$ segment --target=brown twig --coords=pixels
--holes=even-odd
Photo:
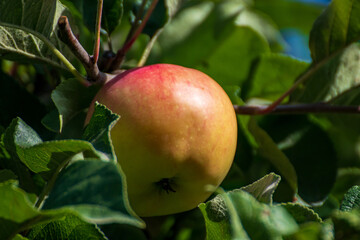
[[[134,43],[143,30],[151,15],[157,4],[158,0],[153,0],[140,24],[136,29],[132,35],[125,43],[122,48],[118,51],[114,60],[112,63],[110,71],[113,71],[119,68],[121,65],[127,52],[129,51],[131,47]]]
[[[61,16],[58,21],[59,31],[59,36],[61,40],[66,44],[83,65],[87,73],[87,77],[89,81],[94,82],[100,83],[105,81],[106,77],[105,73],[100,72],[96,62],[93,61],[93,60],[86,51],[75,36],[72,31],[67,16]]]
[[[277,114],[296,114],[319,113],[323,113],[334,114],[338,113],[345,114],[360,114],[360,106],[343,106],[331,105],[323,103],[317,103],[313,104],[305,104],[283,105],[279,105],[274,108],[270,111],[263,111],[269,108],[266,106],[242,106],[234,105],[235,113],[242,115],[254,115]]]

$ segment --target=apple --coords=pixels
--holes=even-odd
[[[236,148],[237,138],[237,121],[233,106],[228,96],[218,83],[205,74],[197,70],[169,64],[156,64],[126,71],[118,75],[104,85],[97,94],[89,109],[86,122],[89,121],[93,111],[95,100],[104,105],[114,112],[120,115],[120,119],[111,130],[111,136],[118,162],[122,168],[126,176],[128,196],[131,206],[138,215],[143,217],[173,214],[193,209],[200,203],[206,200],[212,193],[205,189],[207,185],[219,186],[228,172],[232,164]]]

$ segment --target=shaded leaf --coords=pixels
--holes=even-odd
[[[360,213],[358,209],[357,211],[353,211],[347,212],[337,211],[332,215],[331,219],[334,225],[334,231],[335,239],[355,240],[360,238]]]
[[[157,30],[163,27],[169,19],[169,16],[166,7],[166,3],[169,1],[163,0],[159,0],[157,4],[144,29],[142,33],[144,33],[150,36],[151,38],[157,31]],[[135,16],[142,13],[139,13],[143,1],[141,0],[133,0],[133,8],[132,15],[133,13],[133,18],[135,21]],[[148,10],[153,0],[149,1],[147,1],[145,8],[142,15],[141,14],[141,19],[143,18],[145,14]],[[133,24],[137,24],[134,21]]]
[[[247,192],[254,196],[259,202],[267,203],[268,204],[272,204],[273,199],[273,195],[281,179],[281,177],[280,176],[273,173],[271,173],[251,184],[243,187],[240,189]]]
[[[344,196],[349,189],[355,185],[360,185],[360,169],[355,167],[351,167],[353,168],[340,168],[338,169],[337,178],[334,186],[332,190],[331,194],[334,195],[339,202],[342,201]]]
[[[303,200],[309,203],[315,203],[324,200],[330,192],[336,179],[336,172],[338,159],[332,142],[326,132],[316,125],[308,120],[306,116],[296,115],[283,115],[281,116],[268,116],[262,120],[261,126],[263,127],[290,161],[296,172],[297,178],[298,193]]]
[[[18,178],[11,170],[5,169],[1,169],[0,172],[0,183],[5,182],[9,180],[17,180]]]
[[[313,210],[303,205],[296,203],[284,203],[280,205],[282,206],[291,214],[298,224],[301,224],[309,222],[322,222],[322,220],[317,213]]]
[[[44,129],[40,122],[42,117],[45,116],[46,112],[45,106],[33,95],[16,83],[14,79],[0,71],[0,113],[0,125],[8,126],[15,117],[20,117],[23,119],[36,129],[37,132],[43,133]]]
[[[298,187],[297,178],[297,173],[293,165],[289,160],[287,156],[281,151],[279,149],[276,144],[267,133],[256,124],[253,119],[249,124],[249,130],[253,135],[257,142],[259,146],[258,150],[258,154],[270,162],[288,182],[293,191],[296,192]]]
[[[249,131],[247,126],[250,120],[250,116],[242,115],[237,115],[238,131],[238,137],[236,151],[234,159],[234,163],[238,164],[240,166],[245,169],[249,166],[252,160],[253,156],[253,151],[257,146],[255,139]],[[239,86],[225,86],[224,89],[228,95],[232,103],[238,105],[244,105],[244,103],[240,97],[241,93]]]
[[[347,193],[345,195],[341,205],[340,208],[341,211],[350,211],[354,209],[359,209],[360,207],[360,186],[353,186],[353,187],[349,189]]]
[[[10,237],[15,237],[16,233],[18,233],[34,226],[37,224],[51,221],[60,218],[66,214],[65,210],[40,211],[34,208],[28,198],[26,193],[21,189],[15,186],[14,182],[6,182],[4,183],[0,183],[0,193],[2,197],[0,199],[0,233],[1,239],[13,239]]]
[[[27,236],[28,239],[33,240],[41,240],[45,239],[60,240],[73,240],[84,239],[95,240],[99,239],[105,240],[107,239],[97,226],[88,223],[84,221],[74,214],[67,214],[64,218],[44,224],[40,224],[36,226],[31,230]]]
[[[331,221],[327,221],[323,223],[315,222],[306,223],[301,225],[300,224],[300,229],[295,233],[284,238],[287,240],[305,240],[310,239],[333,240],[334,238],[333,225]]]
[[[36,173],[40,173],[47,181],[51,177],[53,173],[66,163],[70,161],[76,154],[84,152],[88,155],[94,157],[99,157],[95,150],[89,142],[77,140],[73,140],[53,141],[43,142],[33,130],[24,122],[20,119],[15,119],[6,131],[4,138],[5,145],[12,154],[17,156],[30,170]]]
[[[51,126],[47,124],[48,128],[56,131],[61,132],[63,125],[67,123],[77,115],[82,112],[89,107],[91,102],[95,95],[98,90],[99,86],[94,85],[87,87],[83,85],[76,79],[67,79],[57,86],[57,88],[52,92],[51,96],[59,115],[58,116],[56,112],[52,112],[46,117],[49,118],[46,122],[50,122],[52,123],[57,122],[61,125],[57,126]],[[54,121],[56,119],[59,121]]]
[[[39,61],[45,63],[51,64],[56,67],[63,68],[63,67],[59,59],[55,56],[54,52],[58,50],[62,51],[64,46],[56,36],[55,31],[58,19],[63,13],[65,9],[61,3],[57,0],[42,1],[32,0],[25,1],[17,0],[4,0],[1,2],[0,13],[0,56],[7,59],[14,60],[18,60]]]
[[[83,138],[93,144],[96,149],[106,154],[108,158],[116,162],[116,156],[112,144],[110,135],[110,131],[112,127],[116,124],[120,117],[116,114],[113,113],[103,105],[102,105],[97,102],[95,104],[94,112],[91,118],[89,123],[86,128],[84,133]]]
[[[349,45],[353,42],[360,40],[360,2],[352,0],[333,0],[322,14],[316,20],[311,31],[309,45],[310,45],[311,55],[314,62],[318,62],[323,59],[329,56],[338,50]]]
[[[144,227],[143,221],[137,218],[135,214],[131,209],[129,204],[125,187],[124,176],[117,164],[102,161],[86,160],[75,162],[62,171],[56,181],[53,188],[43,206],[44,209],[51,209],[64,207],[72,209],[79,213],[81,217],[90,222],[99,224],[116,223],[129,224],[140,228]]]
[[[93,33],[95,30],[97,11],[97,6],[98,0],[77,0],[73,1],[65,0],[60,1],[70,9],[71,13],[81,18],[87,27]],[[119,24],[123,14],[123,0],[104,0],[103,5],[102,22],[101,24],[103,29],[104,29],[108,32],[109,36]]]

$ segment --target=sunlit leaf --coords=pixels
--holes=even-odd
[[[336,51],[349,45],[353,42],[360,40],[360,2],[351,0],[333,0],[322,14],[318,17],[313,26],[310,36],[310,44],[311,55],[314,62],[318,62],[336,52]]]
[[[281,179],[281,177],[280,176],[273,173],[271,173],[251,184],[243,187],[240,189],[247,192],[254,196],[259,202],[267,203],[268,204],[272,204],[273,199],[273,195]]]
[[[296,79],[301,73],[305,71],[308,66],[308,64],[292,58],[288,56],[279,54],[262,54],[253,71],[252,72],[252,76],[246,83],[244,87],[242,95],[244,99],[255,98],[261,98],[269,100],[275,100],[278,98],[292,86]]]
[[[60,61],[54,54],[54,49],[62,51],[64,46],[57,37],[55,29],[56,29],[58,19],[63,13],[65,9],[61,3],[57,0],[42,1],[32,0],[25,1],[17,0],[4,0],[1,2],[0,13],[0,57],[13,60],[39,61],[44,63],[51,64],[56,67],[63,68],[63,67]]]

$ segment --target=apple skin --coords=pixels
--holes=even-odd
[[[121,166],[126,176],[127,188],[130,204],[136,213],[143,217],[173,214],[193,209],[200,203],[205,201],[212,193],[204,188],[208,185],[219,186],[227,174],[232,164],[236,148],[237,138],[237,122],[232,103],[225,92],[215,81],[205,74],[197,70],[169,64],[157,64],[129,70],[118,75],[103,86],[98,93],[89,109],[86,122],[90,120],[93,110],[95,100],[104,105],[114,112],[120,115],[120,119],[111,130],[111,136],[118,162]]]

